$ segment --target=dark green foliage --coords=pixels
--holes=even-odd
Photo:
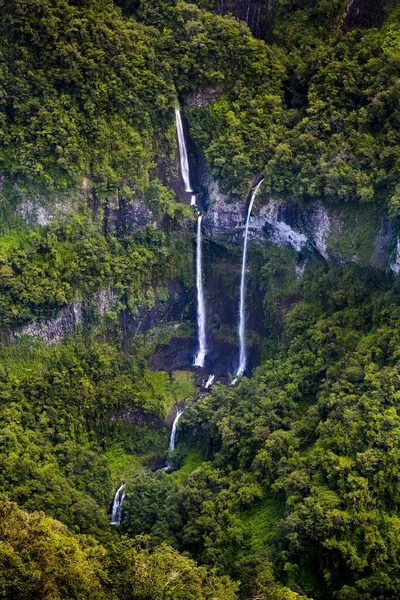
[[[184,98],[205,86],[215,86],[221,95],[211,106],[187,111],[192,138],[227,192],[242,194],[253,176],[264,170],[271,193],[331,200],[388,203],[393,216],[398,212],[397,166],[398,158],[398,32],[396,28],[396,6],[393,2],[381,30],[346,30],[344,1],[295,3],[279,0],[269,12],[269,44],[252,38],[245,25],[229,17],[222,18],[192,3],[170,1],[121,3],[127,19],[109,2],[93,1],[77,5],[61,0],[53,4],[43,0],[32,9],[29,0],[15,0],[2,14],[3,63],[3,138],[0,159],[5,174],[51,190],[80,185],[84,177],[90,177],[98,198],[107,198],[118,190],[126,197],[145,188],[154,165],[155,137],[160,139],[172,125],[176,91]],[[162,150],[171,154],[172,144],[165,142]]]
[[[93,222],[89,215],[73,215],[61,223],[57,222],[39,230],[26,233],[13,232],[0,239],[0,316],[3,323],[17,325],[38,317],[54,316],[64,306],[72,303],[78,299],[84,300],[113,283],[117,301],[124,296],[133,310],[140,306],[151,305],[153,292],[152,285],[168,274],[172,277],[176,267],[176,246],[186,242],[172,237],[166,249],[167,235],[162,231],[149,227],[126,239],[118,239],[112,236],[104,237],[99,224]],[[159,214],[166,214],[175,219],[187,215],[160,185],[154,184],[158,188],[160,200],[158,206]],[[187,286],[192,284],[184,270],[177,278],[181,276]],[[165,201],[162,194],[166,195]]]
[[[75,337],[74,341],[50,348],[30,343],[9,348],[2,353],[2,369],[0,378],[1,422],[0,486],[14,500],[32,510],[42,510],[81,531],[94,531],[107,525],[106,510],[111,500],[113,483],[105,458],[98,452],[112,443],[118,443],[116,432],[117,424],[109,424],[111,416],[132,407],[152,417],[152,427],[135,427],[126,425],[124,444],[128,453],[137,454],[164,452],[168,437],[167,431],[156,420],[164,414],[164,407],[150,384],[146,382],[140,362],[126,356],[112,345]]]
[[[38,187],[65,189],[71,185],[80,186],[83,177],[88,176],[92,179],[98,196],[106,196],[120,188],[126,196],[129,187],[142,188],[147,181],[152,158],[152,133],[154,125],[164,118],[173,101],[173,90],[159,61],[158,39],[154,31],[144,28],[132,20],[123,20],[110,0],[91,0],[86,2],[14,0],[0,3],[2,74],[1,80],[2,116],[2,136],[0,160],[2,172],[20,178]]]
[[[286,57],[275,47],[254,44],[247,49],[248,60],[236,76],[234,86],[229,86],[220,98],[209,107],[196,109],[188,113],[191,135],[207,159],[215,176],[220,177],[224,190],[243,194],[250,178],[259,172],[265,171],[267,185],[271,193],[308,199],[319,198],[337,202],[351,201],[389,203],[391,214],[396,217],[398,210],[397,161],[399,143],[398,134],[398,30],[390,20],[382,30],[337,32],[342,18],[343,1],[337,4],[321,2],[296,10],[283,2],[277,2],[277,26],[282,33],[275,32],[274,40],[290,50]]]
[[[182,469],[170,474],[146,471],[140,464],[165,459],[169,431],[163,422],[170,407],[191,387],[165,374],[149,374],[145,365],[153,343],[140,337],[122,346],[117,320],[123,307],[138,315],[142,309],[169,303],[170,281],[193,287],[191,236],[176,229],[191,213],[163,183],[162,158],[175,162],[174,109],[179,99],[189,124],[193,151],[203,155],[222,189],[243,199],[251,181],[262,171],[267,177],[259,198],[266,202],[270,195],[353,204],[354,221],[362,203],[373,203],[371,231],[379,226],[381,214],[399,215],[399,2],[389,2],[385,16],[380,9],[358,29],[348,18],[345,1],[277,0],[269,5],[267,41],[253,39],[244,23],[214,14],[219,3],[166,0],[0,0],[0,168],[1,172],[0,309],[4,340],[15,326],[55,316],[78,299],[96,311],[96,292],[112,287],[116,303],[103,325],[90,334],[85,328],[55,347],[24,340],[0,350],[0,489],[27,510],[44,510],[47,515],[23,512],[6,499],[1,500],[0,596],[6,598],[112,598],[191,600],[290,600],[303,597],[349,600],[396,599],[399,595],[399,362],[400,331],[399,286],[387,277],[366,269],[328,266],[312,258],[301,281],[296,279],[294,253],[277,248],[250,251],[249,304],[263,311],[264,361],[251,379],[243,379],[237,387],[217,385],[210,395],[187,407],[180,422],[179,451],[170,459]],[[126,236],[99,225],[105,209],[113,211],[116,200],[121,204],[142,199],[157,222]],[[21,201],[54,204],[65,195],[78,208],[88,199],[91,206],[41,228],[30,229],[21,225]],[[121,531],[132,537],[145,533],[149,538],[127,539],[109,530],[107,514],[115,487],[128,472]],[[196,107],[191,94],[201,91],[213,101]],[[130,457],[137,471],[124,469]],[[224,261],[232,260],[229,248],[224,248]],[[101,544],[80,534],[95,534]],[[210,262],[216,262],[210,243]]]
[[[356,269],[322,268],[307,269],[301,286],[303,298],[286,316],[280,354],[258,368],[252,379],[244,380],[237,388],[217,386],[211,395],[186,410],[181,420],[180,447],[194,444],[208,454],[208,461],[189,474],[140,476],[130,483],[124,514],[124,528],[135,535],[145,526],[154,541],[167,540],[182,550],[189,550],[198,560],[240,579],[247,573],[242,593],[256,585],[267,552],[281,578],[294,590],[300,588],[314,598],[355,598],[364,600],[396,597],[398,586],[398,556],[397,515],[399,508],[398,488],[399,484],[397,439],[398,425],[397,398],[400,392],[400,380],[397,372],[400,312],[397,300],[398,289],[372,271]],[[266,285],[269,273],[264,271]]]
[[[144,537],[133,541],[124,540],[116,541],[107,549],[90,537],[74,535],[61,523],[38,512],[30,514],[22,510],[2,496],[0,502],[1,523],[0,528],[0,598],[27,600],[33,598],[54,599],[59,598],[97,600],[140,600],[235,600],[237,585],[225,577],[216,577],[212,571],[197,566],[194,561],[181,555],[172,548],[164,545],[152,550]]]

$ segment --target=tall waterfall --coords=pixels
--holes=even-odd
[[[194,366],[200,367],[204,366],[205,357],[207,353],[206,342],[206,316],[204,294],[203,288],[202,271],[202,215],[198,216],[197,231],[197,245],[196,268],[197,303],[197,313],[198,331],[199,349],[194,362]]]
[[[179,420],[183,412],[183,411],[178,410],[176,416],[174,420],[170,438],[169,448],[172,452],[175,448],[175,442],[177,426]]]
[[[121,519],[121,508],[125,495],[124,487],[125,489],[125,483],[121,483],[117,490],[115,494],[113,503],[111,521],[111,525],[120,525]]]
[[[197,293],[197,312],[198,334],[198,351],[195,357],[194,366],[199,367],[203,367],[207,351],[206,344],[205,304],[202,277],[202,216],[199,214],[197,225],[196,281]],[[185,190],[187,193],[191,193],[191,205],[196,207],[196,196],[193,192],[190,182],[190,175],[187,151],[180,110],[175,108],[176,120],[176,125],[178,140],[180,159],[181,172]]]
[[[184,185],[185,191],[188,193],[192,193],[193,191],[191,187],[190,180],[189,165],[187,152],[185,139],[184,134],[182,121],[181,114],[179,109],[175,109],[176,119],[176,128],[177,132],[179,149],[181,173]],[[194,206],[196,198],[192,194],[191,203]]]
[[[239,366],[236,373],[236,377],[242,376],[246,370],[247,354],[246,350],[245,327],[245,284],[246,264],[247,256],[248,234],[250,218],[253,205],[259,188],[264,179],[262,179],[257,185],[254,190],[250,202],[248,210],[245,229],[243,254],[240,290],[239,324],[240,351]]]

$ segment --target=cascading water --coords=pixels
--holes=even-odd
[[[121,519],[121,508],[125,495],[124,487],[125,489],[125,483],[121,483],[116,492],[114,498],[112,510],[111,521],[111,525],[120,525]]]
[[[204,365],[205,357],[207,353],[206,342],[206,316],[204,294],[203,288],[202,271],[202,215],[198,216],[197,231],[197,245],[196,268],[197,303],[197,313],[198,331],[199,349],[194,362],[194,366],[199,367],[203,367]]]
[[[246,369],[247,355],[246,350],[245,327],[245,280],[247,255],[248,235],[249,225],[252,208],[259,188],[264,179],[262,179],[255,188],[251,198],[248,210],[245,229],[243,254],[240,290],[239,322],[240,353],[239,366],[236,373],[236,377],[239,377],[243,375]],[[237,380],[235,379],[233,383]]]
[[[169,448],[172,452],[175,448],[175,442],[177,427],[178,422],[183,412],[183,411],[178,410],[176,416],[174,420],[170,438]]]
[[[199,367],[203,367],[207,351],[206,344],[205,304],[202,277],[202,216],[199,214],[197,225],[197,246],[196,269],[197,305],[198,341],[198,351],[194,360],[194,366]],[[176,120],[176,125],[179,149],[181,172],[185,190],[188,193],[192,193],[190,205],[196,207],[196,196],[191,188],[188,158],[180,110],[175,108]]]
[[[169,445],[169,449],[170,451],[174,451],[175,447],[175,443],[177,427],[178,422],[183,412],[184,411],[182,411],[178,409],[174,420],[170,437]],[[168,464],[162,469],[167,472],[171,469],[171,468],[170,464]]]
[[[248,26],[249,23],[249,17],[251,4],[251,0],[248,0],[247,13],[246,18],[246,22]]]
[[[181,173],[184,185],[185,191],[188,193],[192,193],[193,191],[191,187],[190,180],[189,165],[187,152],[183,128],[182,120],[180,110],[175,108],[176,120],[176,127],[178,139],[179,152],[180,156],[180,161]],[[196,205],[196,197],[192,195],[191,201],[191,205]]]
[[[215,375],[213,374],[209,376],[204,386],[204,389],[209,389],[213,384],[215,379]]]

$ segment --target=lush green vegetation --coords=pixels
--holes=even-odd
[[[336,202],[377,202],[382,206],[388,205],[393,217],[398,214],[398,175],[397,170],[399,141],[397,124],[398,98],[397,74],[399,67],[398,30],[395,25],[398,15],[396,8],[382,29],[338,33],[343,2],[333,3],[320,2],[300,3],[276,2],[276,25],[270,32],[275,45],[260,51],[260,45],[254,42],[252,59],[238,75],[234,87],[227,86],[220,98],[210,106],[188,112],[192,136],[206,156],[215,175],[221,179],[228,192],[243,192],[250,178],[257,172],[265,172],[269,192],[306,199],[321,198]],[[333,9],[335,17],[330,24],[329,13]]]
[[[117,444],[129,454],[147,456],[164,456],[169,433],[160,420],[170,408],[171,401],[166,388],[147,376],[143,359],[132,360],[107,341],[96,338],[90,339],[77,336],[64,344],[48,347],[40,343],[33,343],[28,339],[7,348],[2,352],[1,391],[1,486],[13,500],[32,510],[42,510],[78,530],[95,532],[107,524],[106,510],[111,500],[116,473],[112,474],[102,452]],[[134,405],[144,424],[141,428],[129,426],[121,420],[125,409]],[[117,420],[109,422],[113,414]]]
[[[237,388],[217,386],[210,395],[186,410],[182,418],[183,433],[188,448],[197,448],[204,458],[204,464],[172,477],[162,473],[138,475],[130,486],[125,506],[124,530],[134,535],[144,530],[156,541],[166,540],[182,550],[187,550],[200,561],[245,582],[241,592],[244,599],[260,593],[256,583],[267,558],[272,561],[280,579],[294,590],[300,589],[314,598],[396,598],[398,593],[398,489],[399,483],[397,438],[399,427],[397,400],[400,390],[398,371],[399,317],[398,286],[393,287],[381,276],[367,270],[318,267],[314,265],[306,273],[301,286],[302,300],[286,314],[281,348],[273,359],[265,361],[251,379],[243,381]],[[181,431],[179,460],[184,461],[183,443]],[[193,461],[191,449],[188,464]]]
[[[152,599],[157,600],[234,600],[237,586],[226,577],[220,578],[204,568],[197,567],[193,560],[182,556],[166,545],[161,545],[155,549],[150,548],[145,537],[139,538],[134,542],[124,539],[109,544],[107,549],[90,537],[72,535],[61,523],[38,512],[30,514],[19,509],[3,497],[1,502],[0,593],[2,598],[26,599],[31,598],[76,598],[92,600],[134,598],[138,600]]]
[[[98,195],[107,198],[118,189],[126,196],[132,188],[142,189],[147,182],[152,156],[154,126],[165,120],[166,109],[174,103],[174,91],[159,57],[159,38],[154,30],[142,26],[132,19],[123,19],[110,0],[86,0],[82,2],[19,0],[11,3],[1,2],[2,75],[1,79],[2,119],[1,167],[3,172],[29,182],[31,191],[33,184],[56,190],[81,185],[83,177],[91,177]]]
[[[177,331],[173,322],[139,334],[142,316],[167,306],[179,292],[193,291],[192,210],[177,201],[178,177],[173,109],[180,103],[189,126],[191,163],[202,155],[223,191],[242,199],[255,175],[266,175],[258,202],[274,195],[342,205],[343,239],[328,242],[349,260],[355,252],[366,263],[384,214],[392,217],[393,240],[398,229],[400,144],[399,129],[400,8],[397,0],[389,1],[368,20],[369,30],[347,22],[345,0],[276,0],[266,3],[264,40],[254,39],[245,24],[230,16],[220,17],[221,3],[210,0],[0,0],[0,494],[0,598],[176,600],[294,600],[302,598],[350,600],[398,599],[399,595],[399,379],[400,317],[399,285],[391,276],[364,267],[329,265],[310,254],[303,278],[296,277],[297,254],[288,248],[250,248],[248,302],[263,321],[262,362],[251,379],[243,379],[237,387],[219,385],[196,403],[193,373],[150,372],[147,361],[158,345],[180,335],[191,335],[190,323]],[[43,340],[9,335],[24,325],[52,318],[79,300],[87,316],[71,335],[49,346]],[[238,251],[205,244],[205,262],[229,291],[237,275]],[[168,456],[168,413],[183,400],[187,403],[180,425],[177,451]],[[108,526],[113,492],[121,481],[127,482],[120,529]],[[214,334],[225,336],[223,316],[217,310],[210,321]],[[32,209],[50,216],[41,227],[27,215]],[[102,311],[97,293],[111,293],[113,302]],[[214,99],[197,106],[193,94],[200,91]],[[180,320],[190,315],[191,302],[184,300]],[[134,203],[147,217],[128,213]],[[173,471],[155,470],[168,460]]]
[[[13,231],[0,238],[0,318],[3,324],[18,325],[30,320],[54,315],[63,307],[78,299],[83,300],[114,284],[116,307],[128,306],[132,309],[153,305],[154,301],[154,286],[163,287],[164,278],[178,277],[186,285],[191,286],[192,276],[182,264],[182,250],[188,245],[188,240],[170,231],[171,235],[160,229],[155,230],[150,226],[129,237],[103,236],[99,223],[94,223],[88,214],[77,214],[64,221],[55,223],[35,231]],[[175,211],[174,218],[185,216],[187,212],[183,209]]]
[[[380,30],[344,30],[345,2],[275,2],[269,13],[268,43],[253,39],[244,25],[229,17],[222,18],[192,3],[173,0],[142,1],[120,0],[125,19],[110,0],[87,0],[83,2],[18,0],[2,7],[2,140],[0,162],[3,173],[26,184],[51,190],[80,186],[83,178],[88,176],[98,197],[105,200],[117,192],[128,198],[144,191],[160,150],[170,154],[173,150],[173,111],[177,92],[184,98],[204,85],[222,85],[222,95],[210,106],[188,111],[191,136],[228,192],[242,193],[255,173],[265,171],[270,192],[307,198],[317,197],[339,202],[353,201],[387,203],[393,215],[398,214],[398,92],[399,44],[397,27],[398,3],[390,1],[386,20]]]

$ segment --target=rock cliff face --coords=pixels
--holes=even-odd
[[[354,28],[375,27],[381,25],[384,17],[384,7],[388,4],[388,0],[347,0],[346,15],[343,25],[344,31],[348,31]]]
[[[32,322],[12,332],[10,336],[10,341],[15,341],[22,336],[29,336],[43,339],[48,345],[58,343],[65,336],[72,333],[78,325],[87,321],[93,319],[92,309],[85,302],[77,301],[70,306],[65,307],[55,319],[48,319],[41,322]],[[116,299],[113,290],[110,288],[98,291],[94,303],[99,317],[103,317],[115,307]]]
[[[224,15],[229,13],[241,20],[246,22],[255,37],[264,39],[268,32],[268,13],[271,12],[273,17],[276,2],[273,0],[218,0],[216,3],[216,8],[220,15]],[[367,28],[379,26],[384,18],[384,9],[390,0],[347,0],[345,8],[343,24],[343,30],[348,31],[355,28]]]
[[[262,38],[266,32],[266,15],[273,4],[272,0],[218,0],[217,7],[219,14],[224,15],[229,13],[246,22],[255,37]]]
[[[70,200],[60,200],[48,206],[46,204],[39,201],[34,202],[32,199],[24,199],[17,209],[17,212],[26,225],[37,225],[44,226],[49,225],[52,221],[62,219],[77,210],[77,203]]]
[[[145,333],[150,330],[170,323],[180,323],[186,319],[195,320],[195,315],[194,296],[192,290],[187,289],[177,281],[173,280],[168,282],[167,287],[167,293],[165,298],[161,298],[155,293],[154,301],[151,307],[146,307],[140,308],[135,315],[129,311],[126,314],[126,334],[129,339],[139,333]]]
[[[107,207],[104,209],[103,226],[105,233],[120,236],[124,236],[131,235],[135,230],[153,223],[155,220],[151,211],[145,203],[141,200],[135,200],[134,202],[128,203],[121,199],[116,199],[115,201],[109,202]]]
[[[207,106],[216,100],[222,93],[225,87],[221,84],[214,84],[202,88],[198,91],[192,94],[187,100],[187,104],[189,108],[197,108]]]
[[[15,341],[22,336],[29,336],[44,339],[48,345],[57,343],[66,335],[73,332],[76,326],[82,322],[83,311],[81,302],[76,302],[71,306],[66,307],[55,319],[46,320],[40,323],[34,322],[26,325],[15,331],[11,335],[11,341]]]
[[[325,206],[321,201],[303,203],[297,200],[267,197],[260,187],[250,222],[250,239],[253,243],[264,244],[268,241],[281,246],[290,245],[298,254],[296,277],[302,277],[307,260],[307,254],[316,253],[326,260],[363,264],[384,270],[390,267],[395,274],[400,274],[400,244],[394,236],[390,221],[369,207],[338,208]],[[221,193],[217,182],[211,178],[200,156],[196,180],[199,200],[206,212],[203,222],[204,230],[204,277],[207,299],[209,353],[205,365],[219,376],[234,371],[237,361],[237,341],[236,336],[238,297],[243,233],[248,204],[236,201]],[[154,289],[154,301],[141,308],[134,315],[127,308],[120,313],[120,324],[126,341],[133,336],[160,327],[173,327],[184,321],[195,322],[195,296],[192,289],[187,289],[176,281],[168,281],[162,291]],[[49,344],[57,343],[81,323],[94,325],[111,310],[115,309],[117,302],[112,289],[99,291],[96,298],[88,302],[77,302],[66,308],[55,318],[39,323],[31,323],[12,333],[10,339],[15,340],[22,335],[41,337]],[[148,206],[141,199],[127,204],[121,198],[110,199],[107,206],[98,216],[102,221],[105,235],[129,236],[137,229],[150,225],[163,227],[163,221],[157,221]],[[198,339],[192,333],[186,337],[172,336],[167,344],[160,344],[150,364],[151,368],[166,370],[190,368]],[[21,213],[25,220],[43,225],[72,211],[74,207],[67,203],[51,213],[45,213],[41,206],[22,205]],[[263,308],[252,298],[252,309],[249,313],[249,327],[256,336],[253,346],[249,347],[249,367],[259,363],[259,343],[256,335],[262,335]],[[207,102],[211,99],[206,95],[195,102]],[[219,91],[212,90],[211,96]]]
[[[390,258],[388,247],[393,237],[392,227],[390,221],[364,208],[356,212],[352,209],[328,209],[319,201],[311,202],[306,204],[293,199],[287,200],[269,197],[262,207],[255,205],[250,222],[250,239],[261,242],[267,240],[282,246],[289,243],[298,253],[305,249],[318,252],[325,260],[336,260],[343,263],[350,262],[369,265],[382,270],[389,268]],[[219,190],[217,182],[211,180],[208,186],[210,207],[204,219],[204,227],[205,235],[215,240],[234,245],[241,244],[246,216],[247,206],[239,202],[230,202]]]

